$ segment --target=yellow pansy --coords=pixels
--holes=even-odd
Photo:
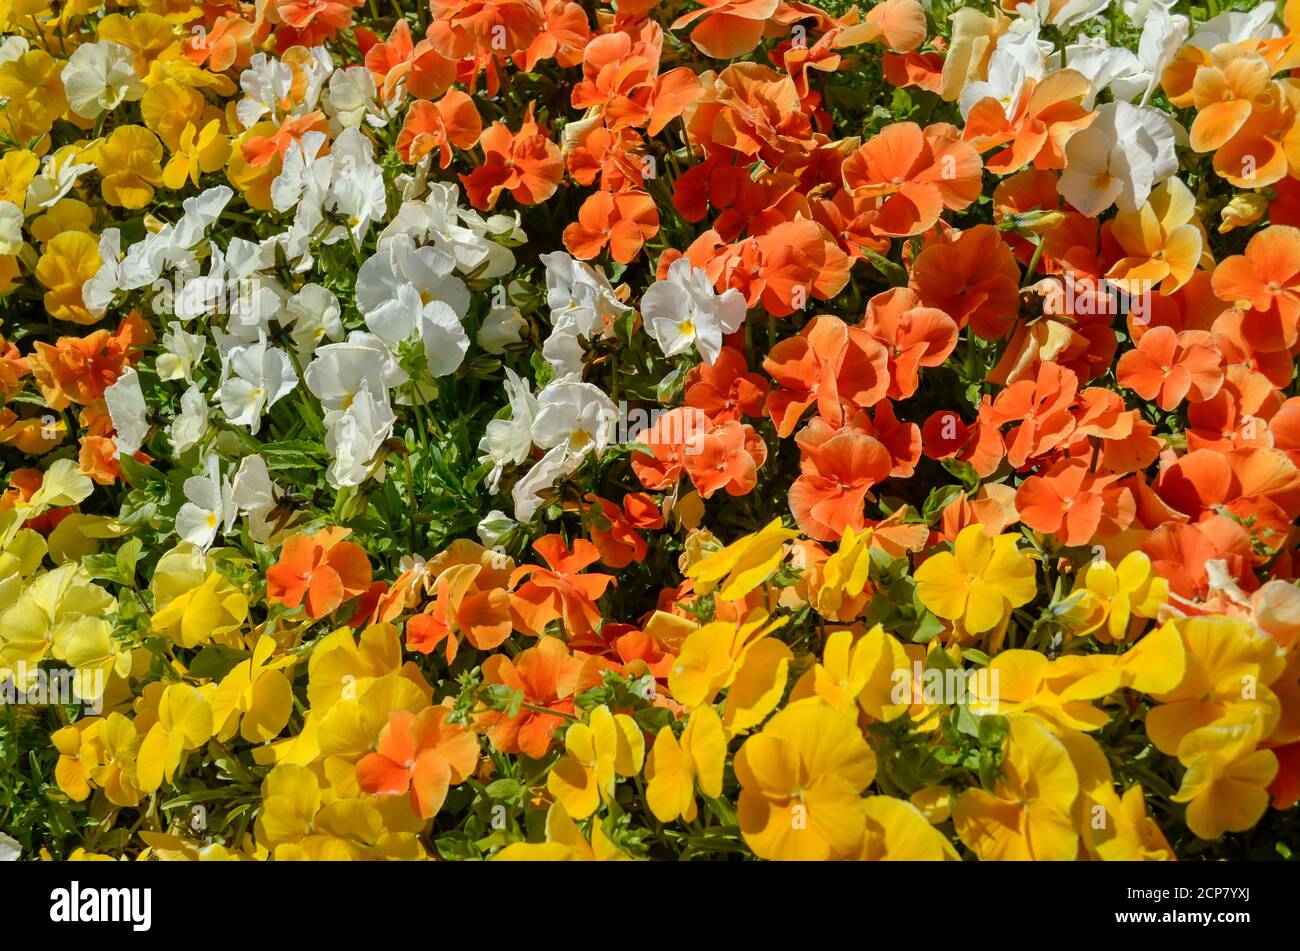
[[[70,459],[61,459],[53,462],[43,475],[40,487],[25,501],[16,502],[13,511],[16,517],[12,523],[3,523],[4,531],[0,533],[0,548],[7,548],[23,522],[34,518],[52,509],[74,506],[88,498],[94,488],[94,483],[82,472],[78,463]]]
[[[943,100],[953,102],[958,100],[963,90],[974,81],[986,79],[990,60],[1000,36],[1009,30],[1011,22],[995,5],[992,17],[973,7],[961,7],[951,16],[952,28],[948,51],[943,62],[940,93]]]
[[[502,861],[612,861],[631,860],[629,856],[617,847],[604,831],[600,822],[593,822],[590,843],[583,835],[560,801],[555,801],[548,810],[545,827],[545,843],[514,843],[503,848],[492,859]]]
[[[230,77],[220,73],[215,73],[194,64],[179,52],[179,48],[174,48],[152,62],[144,81],[146,86],[151,87],[167,80],[174,80],[187,87],[200,90],[209,90],[222,100],[228,100],[227,105],[232,108],[237,104],[232,99],[240,88]]]
[[[52,734],[51,741],[60,754],[55,769],[55,778],[60,788],[75,801],[84,801],[95,788],[102,789],[107,799],[115,805],[127,807],[136,805],[142,797],[136,778],[136,760],[139,744],[139,737],[132,721],[118,713],[112,713],[107,718],[87,717]]]
[[[1222,718],[1259,719],[1262,737],[1270,734],[1281,712],[1276,695],[1267,687],[1280,676],[1286,664],[1283,652],[1271,637],[1248,622],[1224,617],[1197,617],[1168,621],[1183,639],[1186,651],[1186,673],[1176,687],[1152,696],[1160,705],[1148,712],[1146,719],[1147,734],[1159,751],[1172,755],[1179,752],[1181,742],[1190,732]]]
[[[555,763],[547,778],[547,788],[574,818],[583,819],[594,813],[602,801],[609,802],[613,800],[617,776],[632,777],[640,772],[644,759],[644,740],[640,729],[632,718],[623,714],[614,714],[605,706],[598,706],[590,712],[587,723],[573,723],[565,734],[566,754]]]
[[[312,711],[323,715],[339,699],[357,700],[377,678],[399,671],[403,664],[400,638],[396,628],[390,624],[369,625],[363,630],[358,641],[350,628],[341,628],[320,639],[310,654],[308,665],[309,678],[307,696]]]
[[[30,529],[18,529],[8,544],[0,548],[0,604],[13,604],[29,577],[39,568],[48,548],[46,541],[36,532]],[[0,524],[7,522],[18,523],[11,510],[0,515]]]
[[[88,17],[103,7],[103,0],[70,0],[61,5],[59,13],[59,21],[65,32],[75,18]]]
[[[871,796],[863,800],[866,822],[860,859],[871,861],[959,861],[959,856],[949,841],[929,823],[921,811],[908,801],[887,796]]]
[[[716,798],[721,795],[727,743],[721,720],[711,706],[701,706],[691,713],[679,740],[669,725],[661,728],[647,759],[645,774],[647,779],[646,800],[651,812],[662,822],[672,822],[679,816],[692,823],[697,813],[695,794],[696,785],[706,798]]]
[[[720,551],[711,554],[687,568],[685,575],[694,580],[697,593],[705,595],[719,588],[718,595],[722,600],[731,601],[742,599],[766,580],[779,565],[785,554],[786,543],[797,536],[797,531],[783,528],[778,517],[760,531],[745,536]]]
[[[178,768],[183,754],[206,743],[213,736],[213,715],[210,701],[199,689],[187,684],[176,683],[166,687],[158,700],[157,718],[145,736],[138,753],[137,766],[140,789],[147,794],[155,792],[164,781],[171,782]]]
[[[956,537],[952,552],[940,552],[931,556],[914,572],[919,596],[924,605],[940,617],[959,623],[969,634],[981,634],[996,629],[1008,619],[1012,610],[1032,600],[1037,592],[1035,565],[1032,559],[1017,547],[1018,535],[1004,534],[990,539],[978,523],[963,529]]]
[[[80,200],[71,198],[64,198],[59,200],[43,214],[31,220],[28,227],[34,240],[44,245],[61,233],[71,231],[90,233],[94,219],[94,213],[90,206]]]
[[[60,75],[63,64],[44,50],[33,49],[0,64],[0,99],[7,100],[5,109],[0,112],[0,131],[16,141],[26,143],[37,136],[47,133],[68,105]],[[41,142],[40,150],[44,152],[48,147],[48,140]]]
[[[218,738],[224,741],[230,739],[237,731],[249,743],[266,742],[279,734],[287,723],[293,707],[292,688],[289,679],[278,669],[293,663],[292,657],[283,657],[276,661],[271,660],[276,648],[275,639],[263,634],[258,640],[251,658],[235,666],[222,681],[212,703],[214,721]]]
[[[139,860],[153,859],[170,862],[181,861],[251,861],[253,856],[230,849],[218,842],[204,842],[141,829],[140,837],[147,847],[138,857]]]
[[[1167,601],[1169,593],[1168,581],[1153,572],[1149,557],[1140,550],[1128,554],[1115,567],[1104,561],[1090,563],[1080,574],[1074,590],[1080,600],[1067,616],[1081,624],[1080,633],[1094,633],[1102,641],[1122,641],[1137,633],[1144,619],[1154,619]]]
[[[322,790],[315,773],[306,767],[291,765],[279,765],[269,772],[262,782],[262,806],[255,825],[257,840],[269,849],[274,849],[278,844],[295,842],[310,833],[314,819],[322,803]]]
[[[980,788],[965,789],[958,797],[953,816],[955,828],[963,843],[982,860],[1074,860],[1078,850],[1078,837],[1072,813],[1079,791],[1079,779],[1067,748],[1040,719],[1031,715],[1011,716],[1009,732],[999,778],[992,793]]]
[[[871,528],[858,532],[849,524],[845,529],[837,551],[828,558],[822,568],[820,585],[811,598],[815,610],[829,620],[850,621],[860,613],[863,604],[862,595],[867,586],[871,561]]]
[[[203,16],[203,10],[201,6],[197,6],[190,0],[141,0],[138,4],[141,10],[161,16],[170,22],[180,24],[188,23]]]
[[[1172,294],[1189,280],[1201,260],[1203,244],[1201,225],[1196,215],[1195,197],[1176,175],[1156,186],[1145,203],[1133,212],[1119,210],[1110,223],[1110,236],[1116,241],[1123,256],[1106,272],[1109,278],[1140,283],[1147,287],[1158,284],[1161,295]]]
[[[153,197],[154,189],[162,184],[162,161],[164,156],[162,144],[153,132],[141,126],[125,125],[117,128],[91,151],[90,155],[102,178],[102,194],[107,203],[130,210],[144,208]]]
[[[221,134],[219,120],[211,120],[198,132],[192,122],[187,123],[181,135],[179,144],[164,170],[164,182],[169,188],[178,189],[182,187],[187,178],[197,187],[201,174],[215,171],[223,167],[229,156],[231,147],[228,139]]]
[[[204,110],[204,99],[200,93],[172,79],[167,79],[151,87],[141,101],[141,115],[145,125],[159,137],[169,150],[176,151],[179,147],[183,132],[187,125],[201,123]]]
[[[21,209],[25,207],[27,191],[39,168],[39,159],[33,152],[21,149],[15,149],[0,155],[0,200],[9,201]]]
[[[759,723],[778,703],[784,690],[792,654],[786,644],[766,636],[784,624],[784,617],[770,622],[765,611],[754,609],[739,626],[731,621],[714,621],[691,633],[682,644],[680,653],[669,675],[669,685],[674,698],[689,709],[711,704],[721,690],[729,690],[723,721],[729,735],[736,735]]]
[[[801,677],[790,695],[792,701],[815,696],[846,715],[854,716],[859,708],[873,718],[885,722],[898,718],[910,708],[912,696],[909,660],[902,644],[878,624],[856,639],[849,630],[835,631],[828,636],[820,662]]]
[[[1201,839],[1216,839],[1226,832],[1250,830],[1259,820],[1269,804],[1268,788],[1278,772],[1278,760],[1273,751],[1255,748],[1262,733],[1259,719],[1235,719],[1229,718],[1189,732],[1178,745],[1178,757],[1187,767],[1180,789],[1171,797],[1175,802],[1187,803],[1186,820],[1188,828]]]
[[[73,801],[80,802],[88,798],[91,792],[90,775],[100,764],[101,747],[98,742],[98,731],[103,721],[98,717],[86,717],[56,731],[49,738],[59,754],[55,767],[55,780],[60,789]]]
[[[1164,625],[1141,639],[1122,654],[1101,654],[1065,655],[1055,659],[1045,673],[1051,687],[1063,700],[1096,699],[1125,687],[1148,695],[1174,689],[1184,678],[1187,664],[1187,653],[1182,639],[1174,625]]]
[[[52,655],[76,670],[77,675],[70,680],[73,693],[80,702],[96,702],[102,697],[109,674],[115,670],[121,677],[130,672],[131,658],[129,651],[121,651],[112,636],[113,625],[104,618],[83,616],[57,627],[53,636]]]
[[[944,822],[950,818],[953,799],[953,792],[946,786],[927,786],[918,790],[909,797],[909,801],[932,825]]]
[[[1268,209],[1269,199],[1262,191],[1253,192],[1241,192],[1234,195],[1220,211],[1220,223],[1217,229],[1218,233],[1224,234],[1241,227],[1248,227],[1261,220]]]
[[[1084,826],[1084,841],[1090,852],[1100,859],[1107,861],[1171,861],[1175,859],[1173,851],[1157,823],[1148,815],[1142,786],[1136,785],[1129,788],[1121,797],[1111,788],[1094,792],[1094,801],[1102,810],[1090,815]]]
[[[382,730],[388,723],[392,712],[402,710],[417,714],[431,705],[431,689],[425,683],[403,673],[395,673],[378,678],[354,699],[345,695],[323,715],[310,714],[304,732],[314,728],[319,755],[323,757],[326,777],[335,794],[341,798],[353,798],[360,795],[355,766],[356,762],[371,752]],[[413,814],[402,797],[389,797],[384,801]]]
[[[152,629],[166,635],[182,647],[191,648],[215,638],[220,639],[239,628],[248,614],[248,599],[227,579],[214,569],[208,572],[199,584],[168,599],[160,610],[154,613],[151,619]]]
[[[86,281],[95,276],[101,264],[98,243],[94,236],[81,231],[69,231],[57,235],[47,242],[37,264],[35,272],[37,279],[48,289],[44,296],[44,307],[54,318],[84,325],[96,322],[99,318],[88,311],[83,299],[82,288]]]
[[[117,13],[108,15],[100,21],[97,32],[99,40],[110,40],[121,44],[132,50],[137,56],[137,73],[146,74],[151,63],[171,47],[180,45],[175,27],[156,13],[145,12],[129,17]]]
[[[796,702],[776,714],[759,733],[746,740],[735,758],[735,772],[741,786],[737,815],[743,838],[758,857],[779,860],[825,860],[851,857],[861,851],[866,812],[861,793],[876,777],[876,758],[853,720],[815,699]]]
[[[104,540],[118,538],[130,532],[130,528],[119,523],[115,518],[72,512],[62,518],[57,527],[48,535],[49,557],[57,564],[80,560],[86,556],[98,553]]]
[[[304,766],[285,764],[274,767],[262,783],[262,807],[255,825],[256,840],[278,860],[355,860],[424,858],[424,852],[414,831],[389,829],[380,810],[371,802],[364,800],[329,800],[315,771]]]
[[[1077,679],[1062,674],[1044,654],[1030,650],[1007,650],[994,657],[981,676],[970,678],[974,697],[970,705],[972,712],[980,715],[1024,713],[1036,715],[1061,728],[1093,731],[1109,722],[1109,716],[1089,702],[1113,690],[1112,681],[1083,680],[1081,670]],[[1094,690],[1080,688],[1081,681],[1084,686],[1095,686]]]
[[[140,739],[133,722],[119,713],[111,713],[102,723],[99,732],[99,741],[102,748],[102,761],[92,774],[92,779],[104,792],[107,799],[116,805],[127,807],[137,805],[142,797],[137,778],[137,761]]]
[[[104,617],[116,611],[118,602],[103,588],[94,584],[88,571],[79,564],[68,564],[36,577],[0,616],[0,669],[14,669],[21,661],[26,675],[16,681],[21,690],[28,690],[37,677],[36,665],[48,656],[73,663],[82,662],[89,668],[101,665],[100,650],[114,654],[111,638],[112,624]],[[87,700],[99,694],[93,688],[93,678],[86,683],[75,677],[73,685],[78,694],[90,688]],[[112,666],[115,660],[109,659],[105,666]]]

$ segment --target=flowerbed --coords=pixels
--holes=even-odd
[[[1300,513],[1300,80],[1300,4],[1074,0],[1019,4],[630,0],[436,0],[424,7],[339,0],[11,2],[0,18],[0,857],[124,859],[1085,859],[1290,858],[1300,843],[1300,598],[1295,520]]]

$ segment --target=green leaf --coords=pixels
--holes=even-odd
[[[189,666],[189,675],[200,679],[220,680],[241,662],[249,658],[250,653],[215,644],[206,646],[199,651]]]
[[[330,457],[328,452],[322,444],[313,441],[301,440],[291,440],[274,443],[270,442],[263,444],[260,450],[269,471],[300,468],[316,470],[322,468],[322,464],[328,464]]]
[[[989,714],[977,717],[977,737],[983,746],[991,748],[1001,748],[1009,732],[1009,723],[1005,716],[994,714]]]
[[[525,784],[515,779],[500,779],[488,784],[485,788],[486,793],[494,800],[522,805],[526,788]]]

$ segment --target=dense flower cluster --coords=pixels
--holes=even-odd
[[[4,0],[0,19],[0,857],[212,859],[1145,859],[1290,857],[1300,846],[1300,394],[1300,3],[1165,0],[821,0],[370,0]]]

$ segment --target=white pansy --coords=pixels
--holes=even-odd
[[[1187,42],[1192,46],[1209,51],[1222,44],[1234,44],[1249,40],[1278,38],[1283,33],[1274,20],[1276,6],[1275,2],[1265,2],[1245,12],[1230,11],[1218,14],[1200,25]]]
[[[1120,101],[1103,104],[1091,125],[1071,136],[1066,146],[1066,168],[1058,183],[1059,192],[1082,214],[1094,218],[1113,204],[1128,212],[1134,212],[1145,203],[1152,189],[1176,171],[1175,133],[1168,117],[1154,109]]]
[[[510,417],[491,420],[479,444],[479,462],[493,462],[493,468],[486,480],[487,489],[496,492],[506,465],[520,465],[527,459],[532,448],[532,426],[539,405],[531,390],[529,382],[507,367],[505,386],[510,408]]]
[[[200,271],[194,249],[205,237],[207,231],[218,218],[233,195],[233,191],[228,186],[217,186],[184,200],[182,218],[175,224],[168,224],[131,245],[120,264],[117,275],[117,287],[126,291],[157,283],[166,270],[179,277],[190,278],[199,276]]]
[[[487,353],[497,355],[503,353],[507,347],[520,341],[528,324],[517,307],[492,307],[485,316],[476,335],[476,342]]]
[[[95,119],[104,112],[111,111],[124,101],[136,101],[143,97],[146,87],[135,71],[135,54],[129,47],[119,43],[104,40],[80,45],[72,53],[62,71],[61,78],[69,105],[74,113],[85,119]]]
[[[279,58],[259,52],[252,57],[248,67],[240,75],[240,86],[246,97],[236,105],[236,116],[246,129],[265,117],[278,124],[290,115],[302,115],[314,110],[325,82],[335,69],[330,55],[323,47],[314,47],[306,60],[299,60],[293,65]],[[292,103],[292,108],[286,112],[284,106]]]
[[[364,65],[357,65],[336,70],[330,77],[322,102],[325,113],[331,120],[331,134],[336,136],[345,129],[359,128],[363,123],[376,128],[386,125],[387,119],[380,107],[374,73]]]
[[[382,170],[376,165],[371,164],[354,168],[346,176],[332,184],[330,196],[326,203],[327,209],[342,218],[345,223],[343,232],[337,229],[326,238],[327,244],[340,239],[345,235],[350,236],[356,247],[360,247],[372,223],[382,221],[386,211],[386,193]]]
[[[18,60],[29,52],[31,48],[27,38],[19,34],[9,34],[0,39],[0,65]]]
[[[0,255],[16,255],[24,243],[22,232],[25,217],[21,208],[12,202],[5,200],[0,200]]]
[[[429,301],[420,311],[418,332],[424,349],[427,367],[432,377],[438,378],[451,374],[461,365],[469,349],[469,338],[457,315],[450,306],[441,301]]]
[[[179,322],[171,321],[161,340],[162,351],[156,360],[156,369],[161,380],[168,381],[182,379],[190,383],[194,369],[202,358],[206,344],[206,337],[200,334],[193,334],[184,330]]]
[[[388,347],[376,336],[354,331],[344,343],[331,344],[318,348],[311,363],[304,372],[304,380],[311,393],[319,399],[326,410],[345,410],[362,390],[371,390],[378,396],[409,379],[397,363]]]
[[[379,247],[401,234],[409,237],[417,244],[432,243],[434,247],[454,258],[457,272],[483,279],[489,279],[510,273],[514,269],[515,259],[513,253],[493,237],[488,222],[471,209],[459,206],[459,189],[451,183],[430,183],[428,195],[424,199],[413,198],[403,201],[393,218],[380,234]],[[520,244],[524,239],[517,220],[493,216],[502,232],[508,227],[511,239],[517,238]]]
[[[319,155],[328,140],[324,133],[312,130],[306,133],[298,140],[291,142],[283,157],[281,171],[272,182],[270,193],[273,207],[278,211],[284,212],[306,204],[304,212],[308,212],[307,227],[314,227],[309,215],[315,215],[314,221],[319,221],[321,207],[329,188],[333,164],[328,156]]]
[[[976,104],[986,98],[996,98],[1008,118],[1014,113],[1027,80],[1041,81],[1045,74],[1044,56],[1036,29],[1011,29],[1000,37],[990,59],[986,80],[971,82],[962,92],[959,102],[961,112],[964,118]]]
[[[248,67],[240,73],[240,86],[246,97],[236,105],[236,115],[242,125],[247,129],[266,116],[276,117],[279,103],[291,99],[294,76],[292,67],[278,58],[259,52],[252,56]]]
[[[552,332],[543,345],[543,355],[559,377],[581,373],[583,352],[579,337],[590,340],[605,329],[606,321],[631,309],[619,300],[602,272],[563,251],[539,256],[546,269],[547,300],[552,324]]]
[[[511,493],[515,509],[515,517],[521,524],[531,520],[557,481],[573,473],[581,464],[583,456],[568,452],[564,446],[560,445],[547,452],[531,469],[514,484]]]
[[[132,290],[158,283],[165,271],[189,277],[197,276],[199,272],[197,259],[190,250],[175,243],[173,225],[167,224],[157,232],[146,235],[143,239],[130,245],[116,270],[116,289]]]
[[[303,285],[285,304],[284,309],[290,331],[300,355],[309,358],[324,339],[339,340],[344,336],[340,305],[336,296],[326,288],[314,283]]]
[[[1122,8],[1133,24],[1142,25],[1151,10],[1157,8],[1167,11],[1173,6],[1175,0],[1122,0]]]
[[[192,248],[205,239],[210,228],[217,220],[233,196],[233,189],[223,185],[209,188],[197,195],[185,199],[182,204],[182,219],[175,225],[174,239],[177,245],[184,248]]]
[[[712,281],[704,270],[695,268],[687,258],[681,257],[670,266],[665,280],[654,282],[642,297],[642,314],[648,331],[666,356],[679,355],[694,347],[708,364],[712,365],[720,354],[724,335],[736,332],[744,322],[747,308],[744,296],[736,289],[730,288],[721,295],[717,294]]]
[[[374,334],[393,350],[409,340],[418,339],[422,344],[429,373],[434,378],[445,376],[460,366],[469,347],[469,340],[457,314],[448,304],[440,300],[431,300],[422,304],[420,295],[411,284],[402,284],[397,289],[397,296],[371,312],[366,318],[367,324]]]
[[[186,501],[177,512],[175,520],[175,531],[180,538],[205,550],[211,546],[224,519],[225,508],[218,460],[216,456],[209,456],[206,475],[188,477],[182,485]]]
[[[18,861],[21,857],[21,845],[17,840],[5,833],[0,832],[0,861]]]
[[[1190,20],[1182,14],[1171,14],[1164,6],[1154,6],[1147,12],[1139,41],[1138,58],[1148,77],[1141,104],[1146,105],[1158,84],[1165,70],[1187,38],[1190,27]]]
[[[1018,8],[1023,14],[1028,12],[1041,22],[1055,27],[1064,32],[1102,15],[1111,5],[1112,0],[1045,0],[1037,0],[1031,12],[1025,9],[1029,4],[1021,3]]]
[[[335,488],[360,485],[369,474],[370,464],[381,445],[390,433],[395,422],[395,415],[385,393],[365,388],[359,390],[345,409],[328,411],[325,418],[326,431],[325,446],[334,459],[327,471],[327,481]]]
[[[60,148],[43,160],[40,172],[29,185],[25,201],[25,211],[29,216],[53,206],[73,189],[81,175],[95,169],[95,164],[76,161],[84,151],[83,147],[74,145]]]
[[[176,453],[184,453],[199,443],[207,432],[208,424],[208,407],[206,397],[196,384],[191,384],[182,395],[180,412],[174,417],[167,431],[168,437]]]
[[[105,389],[104,397],[115,432],[115,443],[118,455],[132,455],[140,449],[149,431],[148,412],[141,387],[138,372],[132,367],[127,367],[114,383]]]
[[[100,257],[100,265],[96,274],[83,284],[82,291],[83,302],[92,316],[103,316],[120,286],[121,276],[122,256],[120,248],[120,231],[115,228],[106,228],[100,235],[98,245]]]
[[[382,243],[378,251],[364,262],[358,272],[355,289],[358,310],[368,317],[380,309],[397,302],[399,289],[405,287],[413,289],[420,305],[436,300],[444,302],[461,318],[467,313],[470,301],[469,292],[464,282],[454,275],[455,257],[433,246],[418,246],[410,236],[399,234]]]
[[[248,427],[254,435],[259,431],[263,414],[279,400],[285,396],[297,385],[298,379],[288,355],[283,350],[268,345],[264,335],[256,343],[232,348],[224,362],[223,371],[225,378],[217,394],[224,413],[230,422]]]
[[[247,519],[249,537],[259,543],[266,543],[272,536],[274,526],[267,520],[284,491],[271,479],[264,457],[255,453],[243,458],[231,482],[229,497],[230,504]]]
[[[606,394],[597,386],[581,381],[575,376],[552,381],[537,394],[537,411],[531,426],[531,436],[535,445],[546,450],[562,446],[570,453],[582,455],[592,451],[601,451],[607,446],[612,428],[618,417],[617,408]]]
[[[1109,87],[1116,99],[1131,100],[1145,91],[1150,76],[1134,53],[1122,47],[1110,47],[1100,37],[1085,38],[1083,42],[1066,47],[1064,61],[1066,67],[1079,73],[1089,80],[1091,87],[1081,103],[1085,109],[1093,109],[1098,95]],[[1053,57],[1054,65],[1059,61],[1059,57]]]

